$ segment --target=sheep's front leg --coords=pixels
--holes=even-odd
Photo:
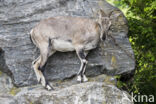
[[[88,63],[86,59],[85,59],[88,53],[89,52],[85,52],[83,51],[85,50],[81,49],[76,51],[79,58],[81,62],[81,65],[79,71],[77,75],[79,75],[77,77],[77,81],[81,82],[85,82],[88,81],[88,80],[85,74],[85,71],[87,63]]]

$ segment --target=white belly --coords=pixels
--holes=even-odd
[[[54,49],[58,51],[65,52],[70,51],[74,51],[75,49],[72,43],[73,42],[65,41],[66,40],[62,40],[56,39],[58,40],[54,40],[52,44]]]

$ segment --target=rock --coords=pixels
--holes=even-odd
[[[75,82],[76,79],[70,79],[58,82],[59,81],[54,81],[53,85],[55,90],[51,91],[48,91],[44,89],[41,85],[30,86],[26,87],[21,87],[16,89],[16,90],[20,91],[15,94],[0,96],[0,104],[1,104],[1,101],[3,101],[3,104],[132,104],[130,95],[125,92],[118,89],[114,84],[115,81],[112,82],[112,80],[110,80],[114,77],[104,75],[100,75],[98,76],[93,78],[89,78],[89,82],[84,83],[80,83],[80,84]]]
[[[113,75],[121,74],[126,73],[130,73],[134,68],[135,64],[133,51],[127,37],[128,29],[127,23],[126,19],[120,10],[114,7],[109,4],[104,0],[44,0],[46,1],[40,0],[11,0],[13,1],[5,0],[1,0],[0,3],[0,47],[1,53],[0,51],[1,56],[0,61],[0,69],[4,72],[12,74],[13,83],[17,86],[23,86],[36,84],[37,80],[33,70],[31,66],[31,62],[39,55],[39,52],[31,42],[28,35],[31,29],[41,20],[52,16],[61,15],[81,16],[91,18],[97,18],[97,12],[99,9],[103,9],[107,15],[111,14],[110,19],[111,17],[112,25],[109,33],[112,36],[108,36],[105,42],[101,43],[98,48],[90,52],[88,56],[89,63],[87,67],[87,76],[93,76],[103,74],[103,73]],[[80,62],[78,58],[74,52],[64,53],[57,52],[56,54],[50,57],[46,68],[46,75],[48,80],[64,79],[69,78],[75,75],[78,71],[80,66]],[[2,55],[2,51],[4,52]]]
[[[13,97],[13,96],[10,95],[10,90],[11,92],[14,87],[12,81],[12,80],[9,76],[4,73],[0,71],[0,104],[17,104],[16,101]]]
[[[8,93],[13,87],[12,79],[4,73],[3,74],[0,70],[0,96],[3,92],[4,94],[2,95],[7,94],[8,94]]]
[[[17,104],[16,100],[13,100],[15,99],[11,96],[1,96],[0,94],[0,104]]]
[[[105,83],[95,82],[88,82],[83,84],[73,85],[71,86],[60,90],[54,91],[49,92],[41,89],[34,89],[29,91],[26,87],[22,92],[21,92],[17,94],[15,99],[16,99],[18,103],[16,104],[116,104],[116,102],[118,102],[117,104],[133,104],[130,99],[129,95],[126,93],[122,91],[121,91],[112,85],[106,85]]]

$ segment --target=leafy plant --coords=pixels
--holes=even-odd
[[[124,13],[128,20],[129,26],[129,32],[128,37],[129,35],[129,41],[130,41],[135,54],[136,64],[135,72],[134,77],[130,80],[125,82],[119,81],[118,83],[118,87],[125,89],[130,93],[132,92],[136,94],[141,93],[139,94],[148,95],[154,95],[156,100],[156,1],[154,0],[106,0],[121,9]],[[143,104],[150,104],[148,103],[144,102]],[[121,76],[118,76],[119,78],[120,80]]]

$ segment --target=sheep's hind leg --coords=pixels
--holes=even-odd
[[[32,62],[32,65],[37,78],[38,82],[40,83],[41,82],[41,78],[40,71],[38,69],[39,64],[40,60],[40,56]]]
[[[43,86],[48,90],[52,90],[52,88],[47,82],[42,71],[40,70],[39,69],[40,64],[41,60],[41,57],[40,57],[33,66],[35,72],[38,82],[42,84],[42,86]]]
[[[41,52],[41,59],[40,64],[38,68],[40,71],[42,75],[41,76],[41,84],[48,90],[52,90],[53,89],[46,79],[44,74],[46,62],[47,62],[48,57],[55,53],[55,51],[52,51],[47,48],[47,51],[45,48],[43,51],[39,51]]]
[[[77,77],[77,81],[82,82],[83,81],[84,82],[88,81],[88,80],[84,73],[85,73],[86,63],[87,65],[87,60],[85,59],[87,55],[87,53],[85,53],[83,49],[79,49],[81,50],[76,50],[78,56],[81,62],[81,65],[79,71],[77,75],[79,75]]]
[[[42,86],[43,86],[48,90],[52,90],[53,89],[49,84],[46,79],[44,74],[46,62],[47,62],[48,57],[54,53],[56,52],[50,50],[49,45],[46,43],[42,44],[44,43],[40,44],[41,49],[40,47],[39,50],[40,48],[40,54],[39,58],[38,58],[32,63],[35,65],[33,65],[35,73],[36,73],[37,79],[40,83],[41,81]]]

